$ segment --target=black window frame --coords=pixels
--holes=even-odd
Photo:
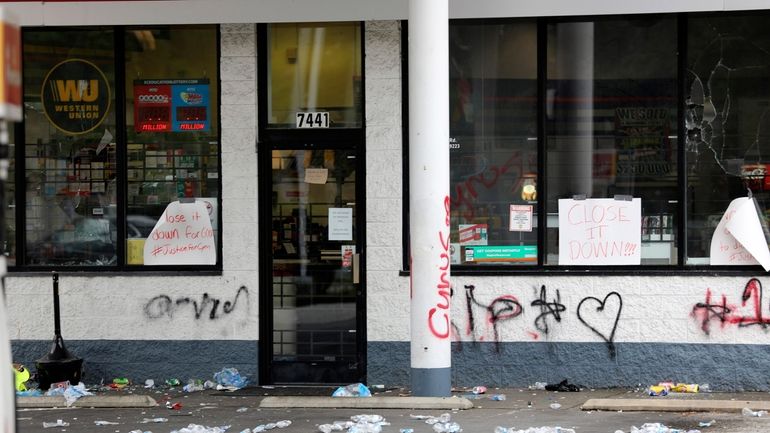
[[[16,248],[16,264],[8,267],[9,272],[19,275],[32,275],[51,272],[102,275],[105,271],[111,274],[140,275],[156,274],[165,275],[221,275],[223,269],[222,166],[221,39],[221,28],[219,24],[194,25],[175,25],[150,24],[146,25],[103,25],[76,27],[53,26],[49,27],[22,27],[22,44],[25,32],[40,31],[60,32],[88,30],[92,28],[109,29],[113,31],[115,81],[114,82],[116,129],[115,139],[118,188],[116,192],[117,211],[116,216],[117,236],[115,245],[117,261],[116,265],[30,265],[26,263],[26,212],[25,149],[26,143],[24,119],[14,125],[15,143],[15,152],[12,156],[16,163],[14,178],[16,183],[15,200],[16,232],[15,236]],[[219,174],[217,182],[219,190],[217,195],[218,215],[218,228],[216,241],[216,263],[212,265],[131,265],[126,263],[126,217],[128,189],[127,168],[127,146],[128,138],[126,116],[126,85],[128,78],[125,73],[126,63],[125,34],[132,29],[201,27],[210,26],[215,28],[217,77],[217,130],[216,139],[218,143],[217,170]],[[27,84],[22,76],[22,88]],[[24,70],[24,59],[22,55],[22,70]]]
[[[536,208],[538,229],[538,265],[466,264],[451,267],[451,274],[457,276],[471,276],[540,275],[549,274],[562,276],[611,275],[650,275],[737,276],[755,275],[764,272],[760,265],[748,266],[705,265],[686,264],[687,254],[687,159],[686,132],[684,121],[687,80],[687,70],[688,19],[693,17],[724,16],[726,12],[701,12],[691,13],[681,12],[666,14],[633,14],[634,17],[674,16],[677,23],[676,33],[677,57],[676,133],[677,141],[676,155],[678,199],[676,220],[675,243],[677,250],[677,263],[668,265],[624,265],[602,266],[545,265],[547,204],[546,179],[547,175],[546,113],[545,100],[547,84],[547,28],[549,24],[588,21],[610,20],[625,17],[624,15],[541,17],[531,18],[537,25],[537,156],[538,164],[537,181],[539,198]],[[402,268],[400,274],[405,276],[410,274],[409,255],[409,187],[408,158],[409,154],[408,129],[408,23],[404,19],[401,28],[402,90],[403,153],[404,171],[402,224],[403,230]],[[498,24],[520,21],[526,17],[450,19],[449,25],[462,23],[475,24]],[[726,13],[730,15],[748,14],[749,10]],[[770,9],[759,13],[770,18]],[[757,15],[757,11],[751,11],[751,15]]]

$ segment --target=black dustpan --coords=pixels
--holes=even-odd
[[[37,379],[41,390],[48,389],[54,383],[68,381],[73,385],[77,385],[81,381],[82,375],[82,366],[83,360],[74,356],[66,349],[61,333],[58,282],[58,273],[53,272],[53,279],[54,309],[54,318],[55,334],[52,346],[50,352],[36,361]]]

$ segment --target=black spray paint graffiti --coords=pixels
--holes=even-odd
[[[551,302],[547,301],[546,285],[541,285],[539,298],[531,303],[531,307],[540,307],[540,315],[537,316],[534,322],[535,328],[547,335],[549,331],[548,316],[552,316],[556,322],[561,322],[561,313],[566,311],[566,307],[561,302],[560,293],[558,289],[556,291],[556,298]]]
[[[452,327],[458,350],[462,350],[463,341],[470,340],[474,343],[489,341],[495,343],[496,350],[500,351],[500,326],[505,322],[513,323],[511,320],[522,315],[524,310],[521,304],[515,296],[508,294],[496,298],[488,305],[477,300],[474,285],[465,285],[465,303],[467,318],[467,323],[463,331],[453,319]],[[616,351],[614,340],[622,310],[622,296],[614,291],[607,294],[603,300],[593,297],[584,297],[577,306],[577,319],[606,343],[610,357],[615,359]],[[538,298],[532,301],[530,306],[540,309],[534,321],[535,328],[541,333],[547,335],[554,324],[549,324],[549,317],[560,325],[563,315],[567,309],[561,302],[560,290],[556,290],[555,296],[549,302],[546,286],[542,285],[540,289]],[[611,329],[606,332],[599,330],[608,319],[611,323]],[[538,334],[534,332],[526,331],[536,339]],[[485,317],[482,324],[478,324],[480,315]],[[617,305],[616,310],[609,307]]]
[[[622,309],[622,298],[620,294],[616,292],[611,292],[605,296],[603,300],[593,297],[586,297],[578,304],[577,313],[578,319],[593,332],[601,338],[607,343],[610,358],[614,359],[616,355],[616,351],[614,343],[614,339]],[[617,310],[611,330],[608,335],[598,330],[596,326],[587,322],[584,317],[585,312],[581,314],[581,309],[583,305],[587,305],[586,312],[594,311],[597,313],[605,313],[605,307],[607,307],[607,302],[610,297],[617,298]],[[612,311],[609,315],[603,317],[612,317]],[[586,304],[587,300],[590,304]]]
[[[491,328],[492,340],[496,345],[496,350],[499,350],[499,331],[498,327],[500,323],[514,319],[523,313],[523,308],[517,299],[511,295],[504,295],[497,298],[487,305],[477,300],[474,291],[476,286],[470,285],[465,285],[465,301],[468,317],[468,322],[464,334],[470,336],[474,342],[486,339],[482,336],[488,328]],[[475,309],[482,311],[484,316],[484,328],[477,329],[476,316]],[[461,335],[459,328],[453,321],[452,326],[456,336]],[[483,334],[477,339],[477,333]],[[458,337],[458,343],[463,344]]]
[[[249,292],[245,286],[241,286],[237,291],[232,301],[225,301],[223,304],[220,299],[210,297],[208,293],[204,293],[199,301],[188,297],[184,297],[173,299],[167,295],[160,295],[153,298],[144,306],[144,313],[147,318],[152,319],[159,319],[165,316],[172,319],[177,310],[187,305],[192,305],[195,319],[200,319],[208,309],[208,319],[213,320],[220,319],[219,310],[220,303],[222,306],[222,313],[225,315],[230,314],[236,307],[241,294],[248,298]]]

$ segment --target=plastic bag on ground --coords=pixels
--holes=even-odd
[[[238,370],[234,368],[225,368],[220,371],[214,374],[214,380],[220,385],[226,387],[233,387],[239,389],[244,387],[248,384],[248,379],[243,377],[239,374]]]
[[[644,423],[640,429],[634,426],[631,428],[630,433],[701,433],[701,430],[684,430],[672,428],[660,423]]]
[[[767,411],[761,410],[756,412],[745,406],[742,410],[742,413],[744,416],[757,417],[767,416]]]
[[[541,427],[531,427],[527,429],[523,429],[517,430],[512,427],[511,428],[499,427],[495,428],[495,433],[575,433],[575,430],[567,428],[563,428],[558,426],[543,426]]]
[[[195,424],[190,424],[186,427],[178,430],[174,430],[170,433],[223,433],[227,431],[230,426],[213,427],[209,427],[201,425]]]
[[[60,395],[64,396],[66,403],[68,407],[72,405],[76,400],[83,396],[89,395],[93,395],[92,393],[86,390],[85,386],[82,382],[74,386],[70,385],[65,388],[61,387],[52,388],[47,391],[45,395],[50,396],[56,396]]]
[[[339,387],[333,392],[332,397],[371,397],[371,392],[364,384],[360,383],[355,383],[343,387]]]

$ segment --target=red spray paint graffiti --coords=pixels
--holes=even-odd
[[[450,320],[449,316],[450,310],[451,287],[448,279],[450,262],[449,251],[450,202],[450,198],[446,195],[444,199],[445,221],[445,229],[438,232],[439,242],[441,249],[440,255],[441,263],[440,267],[441,273],[439,280],[436,286],[439,297],[443,300],[436,303],[436,306],[431,308],[428,313],[428,326],[431,333],[436,337],[440,339],[445,339],[449,337],[450,333]],[[438,327],[435,318],[439,310],[443,310],[438,318],[439,322]],[[443,323],[440,322],[443,318]]]
[[[728,304],[726,295],[722,294],[719,301],[712,300],[712,290],[707,288],[705,301],[697,304],[693,307],[691,315],[701,321],[701,330],[708,336],[711,331],[711,322],[716,319],[723,328],[729,324],[741,327],[758,326],[766,330],[770,325],[770,318],[764,318],[762,311],[762,298],[763,292],[761,283],[757,278],[752,278],[746,283],[741,296],[741,302],[740,307],[734,304]],[[749,306],[753,312],[753,316],[740,314],[737,310]],[[751,306],[748,302],[753,298]]]

